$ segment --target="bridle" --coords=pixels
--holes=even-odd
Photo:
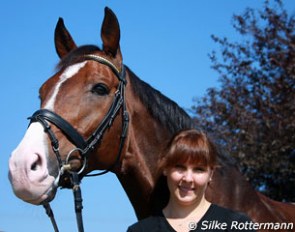
[[[119,83],[112,103],[107,113],[98,126],[86,141],[83,137],[71,124],[53,111],[46,109],[37,110],[30,118],[30,123],[37,122],[41,123],[51,142],[52,149],[56,156],[59,168],[58,175],[53,185],[54,188],[59,188],[62,178],[70,177],[71,185],[73,189],[78,230],[80,232],[84,232],[82,216],[82,197],[80,187],[80,182],[83,176],[95,176],[102,175],[112,170],[119,164],[128,128],[129,118],[126,106],[125,98],[126,72],[123,64],[120,70],[111,62],[102,56],[92,54],[88,54],[83,57],[86,60],[91,60],[105,65],[109,67],[119,80]],[[93,174],[85,174],[88,163],[88,159],[91,152],[101,141],[102,137],[107,129],[111,127],[114,120],[118,116],[120,109],[122,114],[122,129],[118,151],[115,162],[109,166],[106,170]],[[50,123],[53,124],[60,129],[70,142],[76,146],[76,147],[69,152],[66,159],[62,160],[59,150],[59,142],[51,128]],[[83,162],[82,167],[78,170],[73,170],[70,163],[71,156],[76,152],[78,152]],[[49,203],[45,201],[43,204],[47,214],[50,218],[54,228],[55,232],[59,231],[52,211]]]

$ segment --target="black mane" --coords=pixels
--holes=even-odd
[[[165,96],[159,91],[155,89],[145,82],[141,80],[127,67],[128,72],[131,75],[130,80],[132,88],[135,93],[146,107],[152,116],[156,119],[172,133],[172,135],[182,130],[195,128],[199,130],[203,130],[206,131],[206,128],[202,129],[197,127],[198,126],[183,109],[179,107],[176,103]],[[218,155],[218,163],[223,166],[231,166],[238,167],[236,160],[228,154],[219,146],[215,143]],[[212,137],[208,135],[211,140]],[[212,141],[214,142],[214,138]]]
[[[193,127],[193,123],[191,119],[188,114],[173,101],[166,97],[159,91],[155,89],[145,82],[141,80],[128,68],[127,69],[131,76],[130,81],[134,92],[145,106],[153,117],[157,120],[174,134],[179,131],[185,129],[189,129]]]

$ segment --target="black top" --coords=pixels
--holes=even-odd
[[[201,231],[208,231],[212,232],[223,231],[256,231],[251,228],[251,219],[244,214],[227,209],[214,204],[212,204],[207,211],[198,223],[193,222],[189,224],[190,231],[198,232]],[[128,228],[127,232],[176,232],[169,223],[161,211],[160,213],[154,216],[151,216],[138,222],[134,224]]]

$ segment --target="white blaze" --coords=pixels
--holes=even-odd
[[[46,103],[45,108],[47,109],[54,110],[54,104],[58,93],[61,86],[64,82],[72,77],[79,72],[80,69],[84,67],[87,61],[86,61],[70,66],[67,68],[65,70],[60,76],[59,80],[55,87],[54,91],[48,102]]]

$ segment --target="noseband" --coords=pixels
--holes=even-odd
[[[112,103],[106,115],[96,129],[86,141],[81,134],[68,122],[56,113],[47,109],[43,109],[37,110],[30,118],[30,124],[34,122],[39,122],[43,126],[45,134],[46,132],[50,139],[52,148],[57,158],[59,168],[59,172],[54,184],[55,188],[59,187],[63,176],[70,174],[70,178],[75,200],[75,207],[79,232],[84,231],[82,217],[82,199],[79,184],[83,176],[95,176],[105,174],[114,168],[120,161],[121,155],[124,145],[125,139],[127,134],[129,118],[128,113],[126,108],[125,97],[126,73],[124,65],[123,64],[121,70],[118,70],[116,66],[111,62],[103,57],[97,55],[89,54],[84,56],[84,60],[91,60],[105,65],[109,67],[119,80],[119,84]],[[106,130],[111,127],[114,120],[122,108],[122,129],[119,147],[115,162],[112,164],[105,170],[95,174],[85,174],[88,162],[89,156],[94,149],[101,140]],[[54,124],[58,128],[60,129],[70,142],[76,146],[74,149],[69,152],[66,159],[62,160],[59,149],[59,142],[51,128],[50,123]],[[82,167],[77,171],[72,170],[70,163],[71,157],[74,152],[79,152],[80,155],[83,161]],[[44,202],[43,204],[56,232],[58,231],[52,211],[48,202]]]

